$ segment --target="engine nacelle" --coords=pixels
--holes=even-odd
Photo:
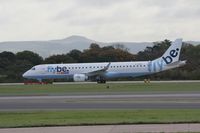
[[[74,74],[73,76],[73,80],[76,82],[82,82],[88,80],[88,76],[87,76],[84,74]]]

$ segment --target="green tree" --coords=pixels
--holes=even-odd
[[[135,56],[133,55],[127,51],[122,49],[116,48],[112,47],[114,46],[110,46],[102,47],[102,48],[97,44],[91,44],[90,48],[86,50],[84,50],[81,56],[81,61],[84,62],[108,62],[125,61],[131,61],[135,60]]]
[[[167,40],[165,40],[161,42],[154,42],[154,46],[152,47],[145,47],[147,48],[143,51],[141,51],[137,54],[136,59],[136,60],[141,61],[152,60],[157,58],[161,56],[163,55],[161,54],[165,54],[164,53],[171,44],[171,41],[170,41],[166,39]]]
[[[29,51],[25,51],[21,52],[18,52],[16,55],[17,60],[26,60],[30,62],[34,65],[37,65],[42,63],[43,61],[42,57],[40,56],[36,53]]]
[[[76,62],[81,62],[81,60],[80,59],[82,58],[80,58],[82,53],[81,51],[74,49],[75,50],[71,50],[67,55],[74,59]]]
[[[130,50],[122,44],[118,43],[116,44],[115,44],[112,46],[116,49],[119,49],[123,51],[128,52]]]
[[[90,46],[90,49],[100,49],[100,46],[98,44],[94,43],[93,42]]]
[[[12,64],[16,59],[15,53],[14,55],[12,52],[3,51],[5,52],[0,53],[0,69],[4,69],[8,66]]]
[[[77,61],[75,60],[71,57],[69,55],[63,54],[61,55],[53,55],[45,59],[44,62],[46,64],[50,64],[65,63],[73,63]]]

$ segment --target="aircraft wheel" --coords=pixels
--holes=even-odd
[[[97,83],[102,84],[106,83],[106,80],[97,80]]]

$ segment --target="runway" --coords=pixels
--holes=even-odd
[[[51,110],[74,109],[200,109],[200,93],[192,92],[188,93],[180,93],[176,94],[172,93],[164,94],[166,93],[154,94],[128,94],[118,95],[114,94],[104,95],[66,95],[58,96],[60,95],[50,96],[4,96],[0,97],[0,111],[11,110],[11,111],[16,110]]]
[[[63,127],[65,126],[59,127],[43,127],[25,128],[16,128],[0,129],[0,132],[3,133],[13,133],[11,132],[20,133],[53,133],[57,132],[62,133],[135,133],[142,132],[147,133],[147,132],[151,133],[168,132],[172,133],[183,132],[199,132],[200,130],[200,124],[142,124],[138,124],[136,125],[111,125],[93,126],[69,126]]]
[[[200,80],[169,80],[165,81],[149,81],[152,83],[199,83],[200,81]],[[144,83],[144,81],[107,81],[108,84],[114,84],[118,83],[121,84],[125,84],[140,83]],[[62,84],[98,84],[95,82],[53,82],[53,84],[57,85]],[[24,85],[24,83],[0,83],[0,86],[5,86],[12,85],[10,86],[15,85],[13,86],[20,85]]]

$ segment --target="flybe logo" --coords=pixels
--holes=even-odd
[[[177,57],[179,50],[179,49],[178,47],[175,51],[174,49],[170,51],[168,56],[164,57],[164,55],[162,58],[166,64],[169,64],[173,62],[173,58]]]
[[[61,67],[57,66],[56,67],[48,66],[47,69],[47,71],[52,73],[59,74],[69,74],[69,69],[68,71],[67,67],[63,66],[65,67]]]

